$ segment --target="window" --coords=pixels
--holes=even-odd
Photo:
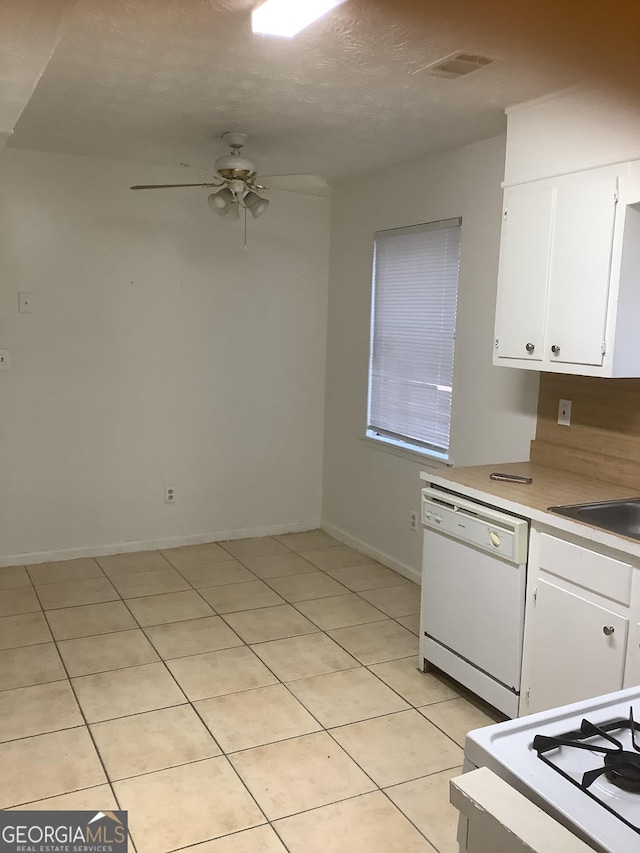
[[[369,394],[367,435],[385,442],[447,460],[449,452],[454,347],[461,229],[461,219],[450,219],[422,225],[376,232],[374,251],[372,316],[369,373]]]

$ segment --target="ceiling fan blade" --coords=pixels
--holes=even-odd
[[[156,185],[138,185],[129,187],[132,190],[158,189],[165,188],[197,187],[217,187],[222,186],[224,182],[219,182],[217,183],[196,183],[178,184]]]
[[[326,197],[330,195],[330,188],[326,179],[321,175],[306,173],[299,174],[271,175],[259,176],[259,180],[267,182],[269,188],[278,189],[309,194]]]

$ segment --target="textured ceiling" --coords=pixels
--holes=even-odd
[[[510,43],[489,27],[471,31],[463,17],[437,15],[442,4],[350,0],[291,41],[251,35],[251,0],[79,0],[58,46],[17,125],[10,146],[169,165],[183,163],[210,170],[214,159],[226,150],[218,135],[232,129],[250,133],[247,149],[264,173],[317,172],[333,179],[502,133],[505,127],[504,107],[576,82],[577,77],[548,62],[539,67],[517,42]],[[431,77],[423,68],[456,50],[487,54],[495,63],[455,82]]]
[[[64,30],[76,0],[47,0],[46,5],[39,0],[0,0],[0,150],[9,138],[24,107],[28,101]]]

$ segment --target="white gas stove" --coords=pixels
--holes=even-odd
[[[605,853],[637,853],[640,849],[640,687],[635,687],[469,732],[465,742],[465,771],[486,766],[595,849]]]

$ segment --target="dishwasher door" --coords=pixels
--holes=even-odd
[[[517,715],[520,685],[526,576],[526,546],[527,521],[505,516],[516,525],[515,540],[507,545],[524,562],[514,562],[499,553],[504,542],[514,535],[513,525],[506,522],[503,526],[499,516],[493,513],[491,519],[483,518],[483,507],[478,506],[478,514],[437,504],[427,509],[423,506],[423,517],[426,525],[425,511],[435,513],[437,529],[425,525],[423,544],[421,627],[421,653],[424,660],[432,663],[509,715]],[[524,534],[524,553],[521,539]],[[496,548],[496,554],[488,548]]]

